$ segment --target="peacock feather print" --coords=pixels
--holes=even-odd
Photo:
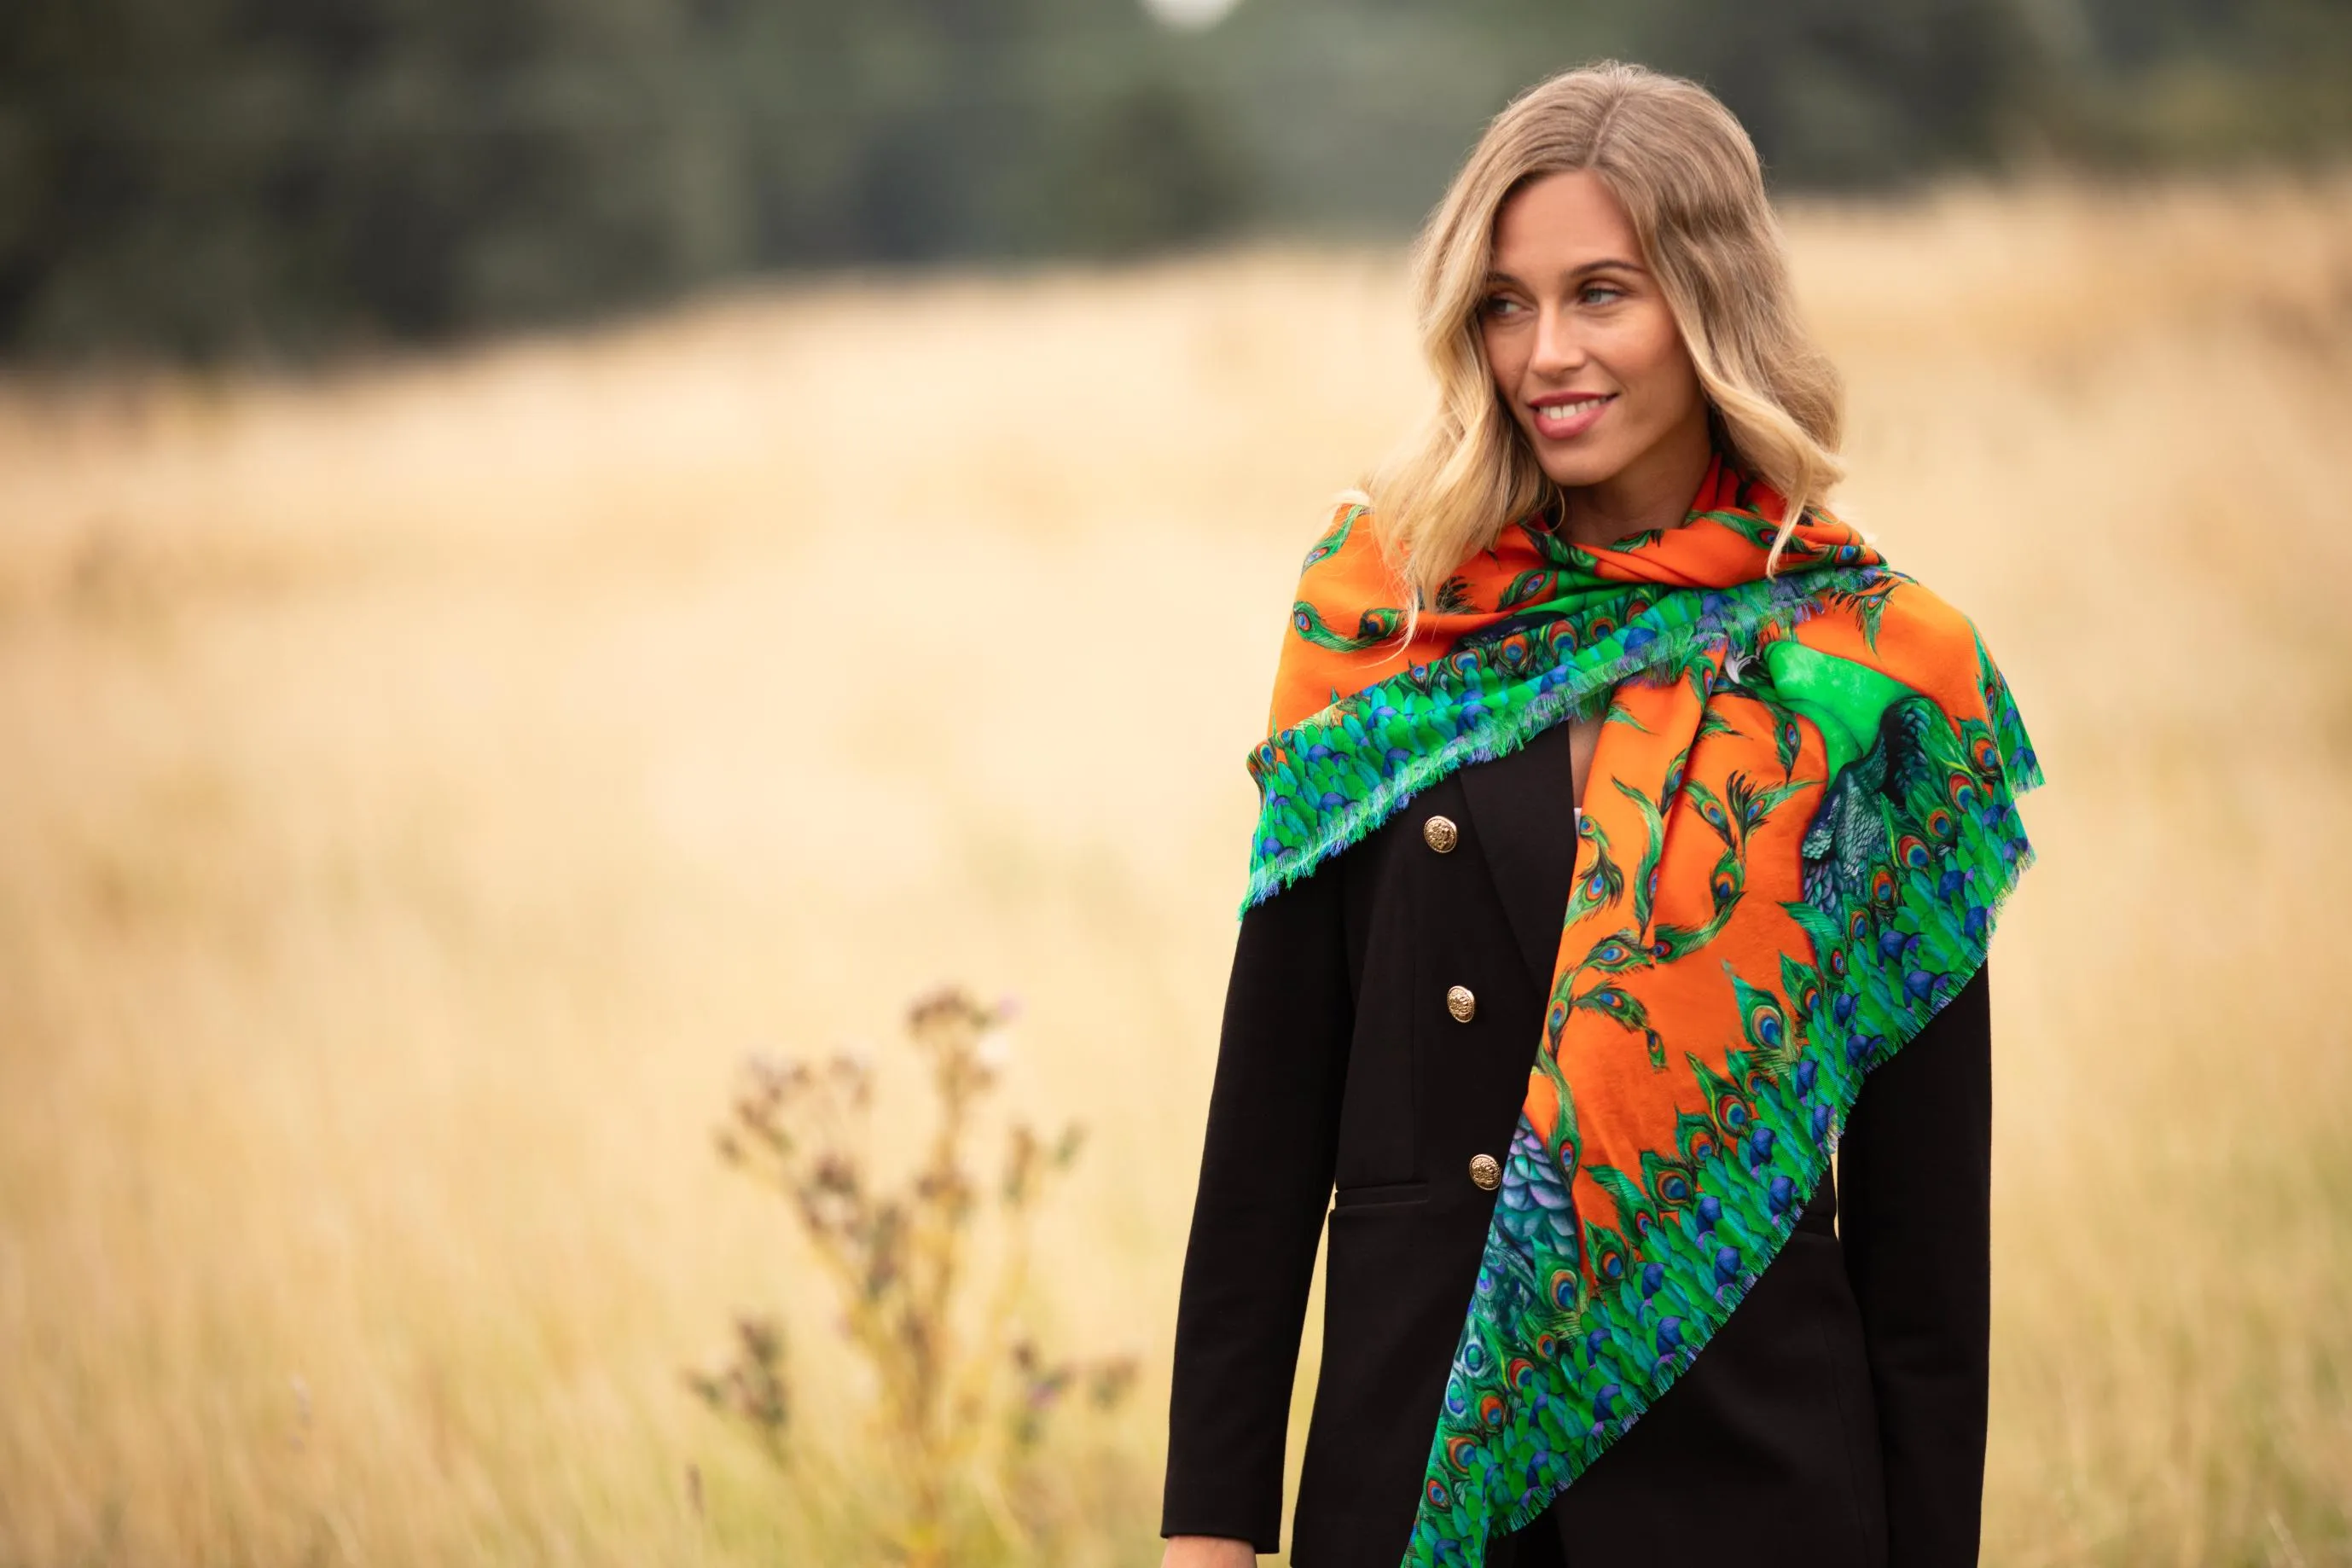
[[[1344,504],[1329,529],[1317,539],[1302,560],[1301,575],[1310,572],[1322,562],[1338,553],[1347,542],[1355,524],[1370,510],[1362,502]]]
[[[1359,618],[1355,633],[1349,635],[1331,630],[1312,605],[1302,602],[1294,606],[1294,628],[1301,638],[1325,649],[1344,652],[1359,652],[1395,637],[1403,624],[1403,612],[1393,608],[1367,609]]]

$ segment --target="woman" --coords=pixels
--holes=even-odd
[[[1329,1207],[1323,1357],[1294,1521],[1293,1562],[1309,1568],[1439,1563],[1940,1563],[1975,1561],[1984,1444],[1990,1090],[1985,956],[1995,911],[2031,857],[2013,801],[2041,776],[2009,692],[1969,622],[1815,506],[1838,477],[1839,387],[1799,325],[1753,147],[1723,106],[1694,84],[1615,63],[1564,73],[1519,97],[1493,121],[1415,247],[1415,286],[1441,401],[1423,441],[1339,510],[1308,553],[1276,679],[1270,735],[1250,762],[1262,798],[1179,1312],[1163,1531],[1169,1568],[1232,1568],[1277,1548],[1287,1402],[1313,1259]]]

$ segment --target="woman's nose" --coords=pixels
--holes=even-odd
[[[1564,374],[1580,367],[1587,354],[1570,314],[1546,306],[1539,313],[1529,369],[1549,375]]]

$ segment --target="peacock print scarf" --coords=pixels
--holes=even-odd
[[[1606,718],[1590,773],[1545,1022],[1436,1424],[1406,1565],[1481,1564],[1489,1537],[1525,1525],[1623,1433],[1696,1357],[1781,1247],[1822,1173],[1864,1076],[1916,1035],[1982,963],[1998,910],[2032,857],[2014,801],[2042,776],[2008,688],[1969,618],[1883,560],[1851,527],[1808,508],[1770,578],[1764,563],[1784,510],[1780,497],[1717,456],[1685,523],[1589,550],[1560,540],[1539,513],[1514,522],[1446,581],[1409,641],[1365,508],[1344,505],[1307,554],[1278,669],[1268,737],[1249,760],[1261,795],[1247,903],[1268,898],[1373,829],[1419,791],[1457,767],[1501,755],[1571,715]]]

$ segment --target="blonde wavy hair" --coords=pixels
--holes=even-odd
[[[1759,161],[1743,127],[1719,100],[1695,82],[1612,59],[1565,71],[1521,92],[1496,115],[1413,243],[1410,273],[1424,352],[1437,380],[1436,404],[1423,429],[1353,493],[1370,504],[1384,552],[1415,617],[1461,561],[1540,505],[1565,508],[1565,498],[1543,471],[1492,380],[1477,323],[1499,208],[1521,184],[1553,173],[1591,170],[1622,203],[1697,372],[1717,445],[1790,502],[1766,563],[1770,575],[1807,503],[1823,500],[1844,473],[1837,453],[1843,421],[1841,377],[1805,331],[1795,309],[1780,227],[1765,195]]]

